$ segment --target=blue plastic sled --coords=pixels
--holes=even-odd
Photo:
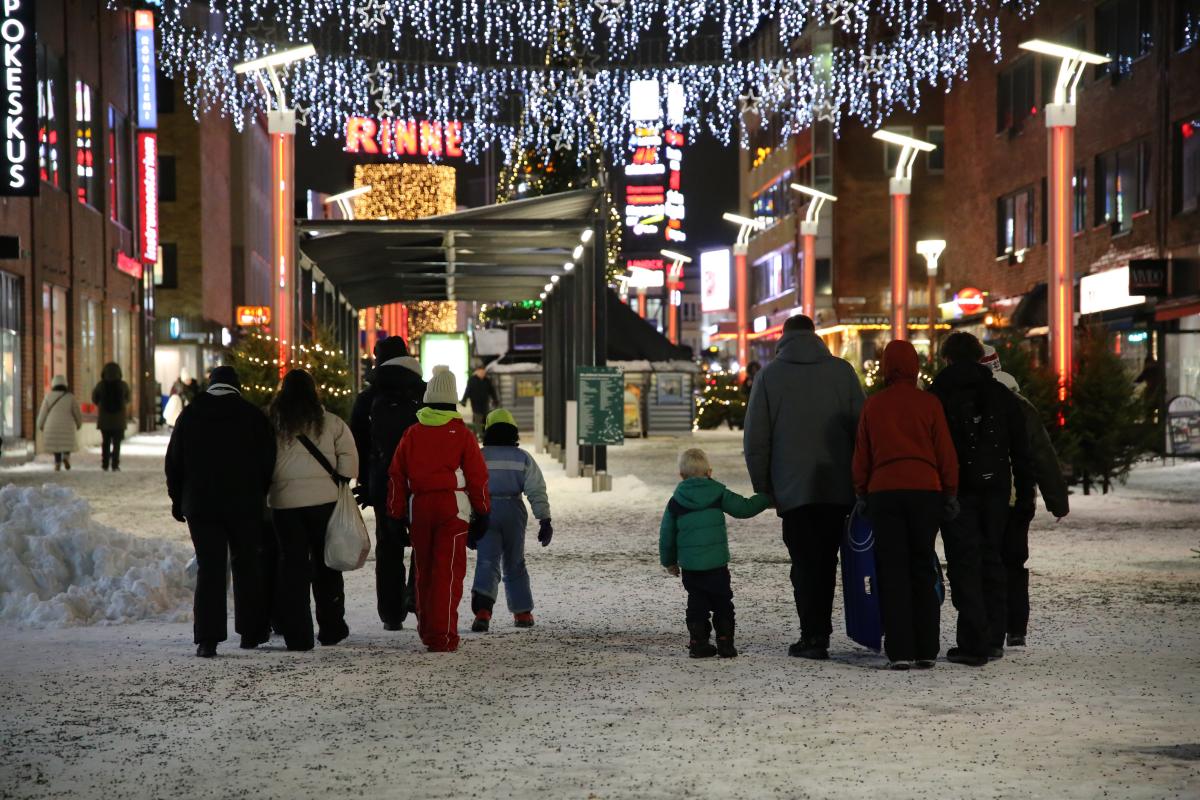
[[[846,533],[841,546],[842,577],[847,637],[855,642],[876,652],[881,651],[882,639],[882,627],[874,551],[874,534],[870,522],[864,517],[852,513],[847,522]]]

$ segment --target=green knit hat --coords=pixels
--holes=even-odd
[[[516,428],[517,424],[513,416],[507,409],[497,408],[488,414],[485,421],[485,429],[491,427],[496,424],[507,424]]]

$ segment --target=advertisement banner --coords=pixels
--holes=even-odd
[[[724,249],[700,253],[701,284],[701,311],[706,312],[726,311],[730,308],[731,290],[731,259],[730,250]]]
[[[136,137],[138,214],[140,219],[139,234],[139,256],[144,263],[155,264],[158,259],[159,237],[157,160],[157,141],[156,134],[152,132],[139,132]]]
[[[151,10],[137,10],[135,14],[135,82],[136,124],[139,129],[155,129],[157,124],[156,70],[154,35],[154,16]]]
[[[0,35],[4,56],[4,79],[0,84],[0,106],[3,110],[3,159],[0,165],[0,196],[36,196],[39,190],[37,132],[37,75],[35,37],[36,0],[3,0],[0,4]]]

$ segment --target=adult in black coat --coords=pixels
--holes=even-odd
[[[198,571],[194,608],[194,635],[199,657],[215,656],[217,643],[226,640],[226,553],[231,552],[235,610],[235,631],[241,634],[241,647],[249,649],[269,640],[268,609],[262,578],[259,549],[261,543],[263,511],[275,464],[276,442],[265,414],[241,396],[239,378],[231,366],[213,369],[207,390],[186,407],[178,419],[166,453],[165,470],[174,519],[187,523],[196,551]]]
[[[373,506],[376,513],[376,571],[377,609],[385,630],[401,630],[414,596],[411,573],[406,577],[404,549],[409,543],[408,532],[403,522],[391,519],[387,513],[388,469],[397,446],[405,431],[416,422],[416,411],[421,407],[425,388],[419,363],[408,355],[404,338],[393,336],[379,341],[375,348],[377,366],[370,377],[370,386],[358,395],[352,411],[350,426],[359,454],[359,477],[355,492],[362,507]]]
[[[492,408],[501,406],[496,389],[483,366],[476,368],[466,383],[462,403],[471,405],[474,424],[481,432],[485,424],[487,415]]]
[[[983,346],[971,333],[959,332],[947,337],[941,352],[948,365],[934,378],[932,390],[942,403],[959,461],[958,508],[950,511],[942,529],[953,603],[958,612],[957,645],[946,653],[949,661],[980,667],[989,660],[1002,657],[1007,624],[1006,573],[1003,558],[1004,531],[1009,517],[1009,499],[1015,487],[1016,508],[1021,512],[1034,506],[1033,460],[1023,412],[1014,394],[993,378],[992,369],[978,363],[983,356]]]

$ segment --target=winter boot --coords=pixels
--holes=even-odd
[[[988,662],[988,656],[973,654],[960,647],[954,647],[947,650],[947,660],[952,663],[976,667],[985,666]]]
[[[1009,633],[1007,636],[1007,646],[1012,647],[1024,647],[1026,644],[1026,636],[1023,634],[1017,634]]]
[[[514,614],[514,625],[519,628],[529,628],[533,627],[535,623],[534,618],[531,612],[523,612]]]
[[[242,649],[254,649],[260,645],[269,642],[271,635],[269,629],[257,635],[245,635],[241,636],[239,647]]]
[[[475,617],[471,627],[471,632],[481,633],[489,631],[490,621],[492,614],[490,610],[486,609],[481,609],[475,612]]]
[[[917,659],[914,664],[914,668],[921,670],[931,669],[936,665],[936,661],[933,659]]]
[[[688,628],[690,636],[689,649],[689,657],[694,658],[705,658],[715,656],[718,650],[710,643],[710,628],[707,622],[704,623],[689,623]]]
[[[829,644],[827,637],[819,638],[802,636],[800,640],[788,648],[789,656],[817,660],[825,660],[829,658],[828,648]]]
[[[70,460],[68,456],[64,456],[63,461],[63,465],[66,471],[70,471],[72,467],[71,466]]]
[[[735,619],[731,616],[713,620],[716,634],[716,645],[717,655],[721,658],[730,658],[737,657],[738,653],[734,645]]]
[[[214,658],[217,654],[217,642],[206,641],[198,643],[196,653],[197,656],[203,658]]]
[[[60,461],[56,461],[55,464],[54,468],[55,472],[57,472],[61,471],[62,467],[62,462]]]
[[[907,660],[897,660],[895,661],[889,661],[888,665],[889,669],[896,671],[909,671],[913,666],[914,662]]]

